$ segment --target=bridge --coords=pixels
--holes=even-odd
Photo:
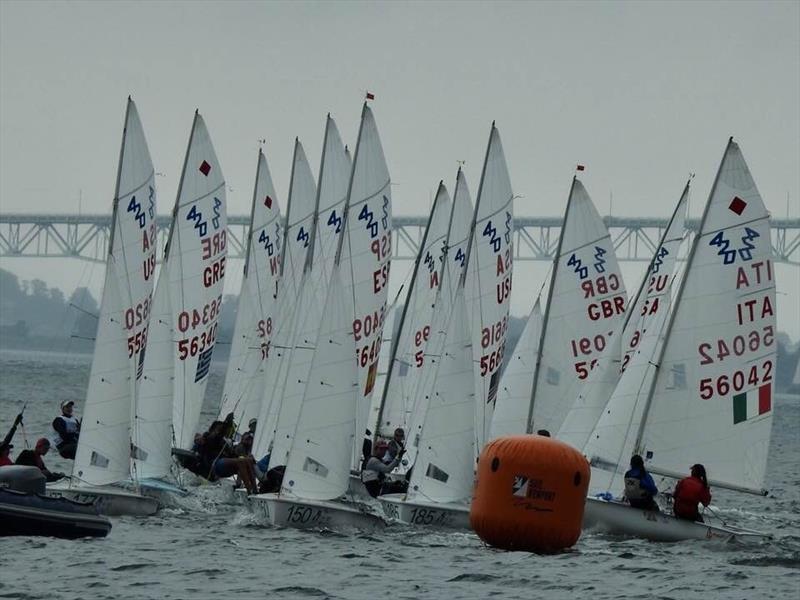
[[[111,215],[84,215],[0,213],[0,258],[19,257],[71,257],[93,262],[104,262],[107,255]],[[668,218],[640,217],[604,217],[605,222],[609,229],[620,261],[649,261],[668,222]],[[561,217],[522,217],[515,217],[514,250],[516,260],[552,260],[558,241],[562,221]],[[800,265],[800,219],[771,219],[771,233],[773,252],[776,262]],[[393,221],[395,236],[393,258],[412,260],[417,255],[427,221],[427,216],[394,216]],[[228,216],[229,258],[243,259],[249,220],[249,216]],[[171,216],[157,216],[157,224],[162,248],[169,228]],[[686,222],[689,230],[696,231],[699,220],[691,219]]]

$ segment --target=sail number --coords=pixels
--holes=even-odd
[[[259,320],[257,327],[257,333],[260,338],[264,338],[271,335],[273,329],[272,318],[268,317],[269,318]],[[271,345],[270,341],[260,343],[261,359],[264,360],[269,357],[269,352]]]
[[[365,367],[369,364],[371,364],[378,358],[382,340],[381,336],[377,336],[372,342],[367,344],[356,351],[356,356],[361,367]]]
[[[139,353],[146,345],[148,327],[146,325],[142,330],[134,335],[127,338],[127,345],[129,358],[133,357],[133,355]]]
[[[207,331],[187,339],[179,340],[177,344],[178,350],[178,359],[183,360],[190,356],[195,357],[198,353],[202,353],[207,347],[211,347],[215,341],[218,324],[214,323]]]
[[[490,326],[482,328],[481,339],[481,345],[484,349],[497,343],[504,341],[508,325],[508,317],[504,316],[501,320]]]
[[[715,394],[719,396],[727,396],[732,392],[740,392],[744,389],[746,385],[752,388],[772,381],[772,376],[773,364],[771,360],[763,361],[759,369],[759,365],[754,365],[750,367],[749,371],[743,371],[737,370],[731,375],[721,375],[715,378],[704,378],[700,380],[699,389],[700,398],[704,400],[710,400]]]
[[[417,525],[442,525],[446,523],[447,519],[447,513],[438,510],[430,509],[416,509],[416,508],[411,511],[410,523]]]
[[[502,363],[505,347],[505,342],[504,340],[495,351],[481,357],[480,360],[480,373],[482,377],[494,372]]]
[[[360,341],[361,339],[370,337],[372,333],[381,331],[384,323],[386,306],[384,304],[379,311],[374,311],[374,313],[366,315],[363,319],[356,318],[353,322],[353,332],[355,341]]]
[[[221,294],[218,298],[203,306],[202,311],[196,309],[192,309],[191,313],[187,311],[182,311],[178,316],[178,329],[182,332],[186,332],[190,327],[194,329],[201,325],[205,325],[214,320],[217,316],[221,309],[222,299]]]
[[[419,330],[415,332],[414,339],[414,343],[416,347],[419,347],[429,340],[430,334],[430,325],[426,325]],[[424,363],[424,350],[418,350],[415,354],[415,360],[417,367],[422,367]]]
[[[125,311],[125,325],[126,329],[131,330],[146,322],[148,318],[152,303],[152,295],[148,295],[142,302],[138,303],[135,307],[129,308]]]
[[[322,517],[322,511],[318,509],[313,509],[309,507],[295,506],[291,506],[288,511],[287,517],[287,521],[291,523],[307,524],[312,523],[316,523],[320,521]]]
[[[732,355],[741,356],[748,352],[756,352],[762,347],[771,347],[774,343],[774,330],[772,325],[763,326],[763,334],[757,330],[754,330],[745,335],[738,335],[729,341],[719,339],[712,343],[701,343],[698,347],[698,351],[701,365],[711,364],[715,362],[715,356],[717,361],[721,362],[727,357]],[[712,350],[716,346],[716,353]]]

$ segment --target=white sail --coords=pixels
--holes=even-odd
[[[446,187],[440,183],[430,214],[428,222],[414,267],[412,278],[400,318],[398,337],[389,364],[389,369],[378,416],[378,434],[390,437],[396,427],[408,428],[414,403],[414,394],[424,363],[425,348],[431,334],[431,324],[437,295],[440,287],[443,261],[452,209],[452,205]]]
[[[251,418],[258,416],[263,390],[263,376],[270,351],[271,339],[275,325],[275,313],[283,238],[279,204],[264,153],[259,150],[244,271],[235,324],[219,415],[220,420],[233,411],[235,421],[239,426],[246,425]]]
[[[472,492],[476,456],[474,452],[475,416],[475,398],[473,356],[470,323],[462,284],[457,288],[455,300],[447,327],[444,350],[439,361],[432,395],[427,407],[419,441],[419,447],[409,487],[408,498],[417,497],[436,502],[468,502]]]
[[[341,263],[344,284],[354,303],[352,330],[355,339],[359,378],[359,397],[356,415],[356,427],[359,441],[366,430],[372,394],[376,382],[384,321],[386,317],[392,240],[392,211],[390,178],[377,127],[371,109],[364,104],[348,194],[348,210],[344,226]],[[358,448],[353,447],[352,465],[357,467],[361,461],[360,443]]]
[[[581,182],[575,177],[571,188],[557,254],[555,258],[542,329],[538,366],[534,378],[529,432],[544,429],[554,433],[558,431],[579,390],[587,379],[591,370],[623,322],[627,298],[614,247],[608,231]]]
[[[316,218],[312,224],[311,246],[306,252],[307,264],[299,283],[297,301],[291,305],[296,308],[290,315],[277,346],[273,350],[274,363],[268,371],[254,447],[256,457],[272,451],[271,465],[284,465],[289,452],[311,366],[311,361],[322,321],[322,314],[343,222],[342,213],[346,199],[351,163],[333,119],[327,116],[316,202]]]
[[[156,199],[153,166],[135,103],[128,98],[113,206],[112,225],[96,339],[80,437],[73,468],[74,482],[80,484],[102,485],[128,479],[131,475],[131,422],[133,405],[141,372],[140,368],[145,354],[154,280],[156,244]]]
[[[488,437],[497,393],[507,334],[513,266],[513,194],[499,133],[493,122],[475,207],[473,246],[468,265],[471,281],[468,289],[472,292],[468,304],[472,312],[473,358],[476,364],[475,375],[476,400],[475,405],[475,433],[476,453],[480,452]]]
[[[604,411],[612,396],[616,397],[614,404],[620,402],[619,394],[634,394],[628,399],[636,405],[638,392],[627,388],[628,382],[622,385],[621,375],[637,355],[636,368],[652,371],[653,350],[659,337],[664,315],[669,309],[669,286],[673,276],[677,255],[685,233],[684,225],[688,201],[689,187],[687,183],[641,283],[632,306],[626,312],[626,316],[620,332],[615,333],[589,377],[585,386],[581,389],[557,435],[558,439],[583,450],[593,429],[602,415],[604,420],[609,418],[609,411]],[[626,413],[632,412],[633,406],[622,400]]]
[[[639,445],[652,467],[682,473],[694,462],[703,462],[712,481],[757,491],[763,485],[771,432],[776,353],[775,281],[768,214],[738,145],[731,140],[727,147],[705,211],[669,325],[648,412],[643,416],[643,431]]]
[[[310,379],[306,388],[280,493],[308,499],[332,500],[344,494],[348,487],[352,448],[354,444],[356,408],[359,394],[356,365],[354,360],[355,346],[352,330],[352,297],[342,281],[340,270],[336,267],[332,275],[320,333],[312,362]]]
[[[543,317],[538,296],[515,348],[514,353],[502,376],[494,413],[492,419],[491,438],[508,435],[526,434],[531,394],[539,349]]]
[[[407,436],[408,441],[406,457],[408,464],[414,465],[428,404],[432,395],[438,369],[438,364],[444,350],[449,319],[452,311],[462,275],[465,269],[474,211],[466,179],[461,168],[458,168],[452,206],[452,215],[448,236],[447,253],[445,259],[448,268],[442,270],[440,287],[436,298],[431,324],[430,338],[425,345],[423,367],[418,378]],[[472,327],[471,320],[467,327]],[[469,272],[467,282],[469,286]],[[470,314],[469,307],[466,314]]]

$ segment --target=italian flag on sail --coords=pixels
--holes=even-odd
[[[752,390],[738,394],[733,396],[733,423],[736,424],[771,411],[771,384],[761,385],[757,390]]]

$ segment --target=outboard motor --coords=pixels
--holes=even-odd
[[[45,476],[38,467],[31,466],[13,465],[0,468],[0,488],[26,493],[39,494],[45,494],[46,480]]]

